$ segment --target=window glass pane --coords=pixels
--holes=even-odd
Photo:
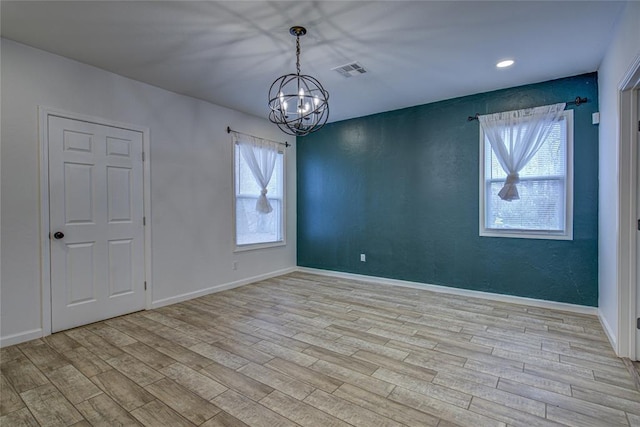
[[[236,178],[238,194],[250,196],[254,195],[256,196],[260,194],[261,188],[257,183],[249,167],[244,159],[241,155],[237,146],[236,147],[236,160],[237,173]],[[282,193],[282,186],[283,154],[279,154],[274,169],[272,177],[267,188],[269,197],[281,197]]]
[[[504,171],[491,147],[489,140],[485,137],[485,166],[486,164],[485,176],[487,180],[496,179],[506,179],[507,175]]]
[[[519,174],[521,178],[529,177],[552,176],[561,176],[565,174],[566,160],[566,121],[564,118],[562,121],[554,123],[550,132],[544,144],[525,167],[521,170]],[[488,140],[485,138],[485,149],[487,157],[485,163],[487,167],[486,176],[489,179],[506,179],[507,174],[503,169],[494,153]],[[507,138],[508,134],[506,130],[503,137]],[[521,131],[525,131],[526,127],[522,126]]]
[[[236,155],[238,159],[238,170],[236,175],[237,179],[238,189],[239,194],[248,195],[259,195],[261,190],[255,179],[252,174],[251,170],[245,161],[242,157],[237,146],[236,147]]]
[[[283,154],[279,154],[277,158],[272,177],[267,188],[269,198],[274,197],[282,197],[283,187],[282,177],[283,173]]]
[[[520,199],[509,202],[501,200],[498,193],[504,184],[503,181],[489,183],[489,191],[487,205],[486,228],[503,229],[549,230],[558,231],[564,230],[564,182],[560,180],[527,180],[519,182],[518,189]]]
[[[566,160],[566,120],[560,122],[554,123],[548,136],[543,145],[527,165],[523,168],[519,174],[522,179],[528,176],[540,177],[538,176],[556,176],[565,174]]]
[[[281,215],[281,201],[277,199],[269,199],[273,210],[270,214],[259,214],[255,209],[257,197],[238,197],[236,200],[236,218],[237,244],[242,245],[259,243],[276,242],[282,240],[281,235],[280,219]]]

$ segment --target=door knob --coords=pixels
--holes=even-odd
[[[64,233],[63,233],[59,231],[57,232],[55,232],[53,236],[56,239],[60,239],[64,238]]]

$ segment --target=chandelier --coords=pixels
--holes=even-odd
[[[269,120],[274,123],[285,133],[296,136],[304,136],[321,128],[327,121],[329,113],[328,99],[329,95],[317,79],[311,76],[300,74],[300,37],[306,34],[306,28],[299,26],[294,26],[290,28],[290,34],[296,37],[296,74],[286,74],[276,79],[272,84],[269,90],[269,105],[270,109]]]

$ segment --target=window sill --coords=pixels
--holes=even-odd
[[[573,234],[565,231],[560,232],[546,231],[518,230],[492,229],[484,229],[479,232],[480,237],[488,237],[511,238],[531,239],[550,240],[573,240]]]
[[[234,253],[250,251],[255,250],[265,249],[275,247],[279,247],[286,246],[286,241],[277,241],[275,242],[271,242],[251,244],[239,245],[235,245]]]

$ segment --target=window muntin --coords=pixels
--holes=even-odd
[[[234,148],[235,228],[235,240],[236,250],[245,250],[285,244],[284,221],[284,152],[279,150],[272,177],[267,187],[267,196],[274,211],[267,214],[261,214],[256,211],[256,203],[261,190],[248,165],[242,156],[239,147],[235,143]]]
[[[481,163],[480,168],[481,179],[480,192],[480,236],[552,239],[572,239],[572,178],[573,118],[573,110],[568,110],[563,113],[562,119],[552,125],[552,129],[539,151],[519,173],[520,181],[517,185],[520,200],[504,201],[497,194],[505,183],[507,175],[501,166],[486,137],[480,128]],[[513,132],[524,131],[524,124],[521,128],[515,127],[509,131]]]

